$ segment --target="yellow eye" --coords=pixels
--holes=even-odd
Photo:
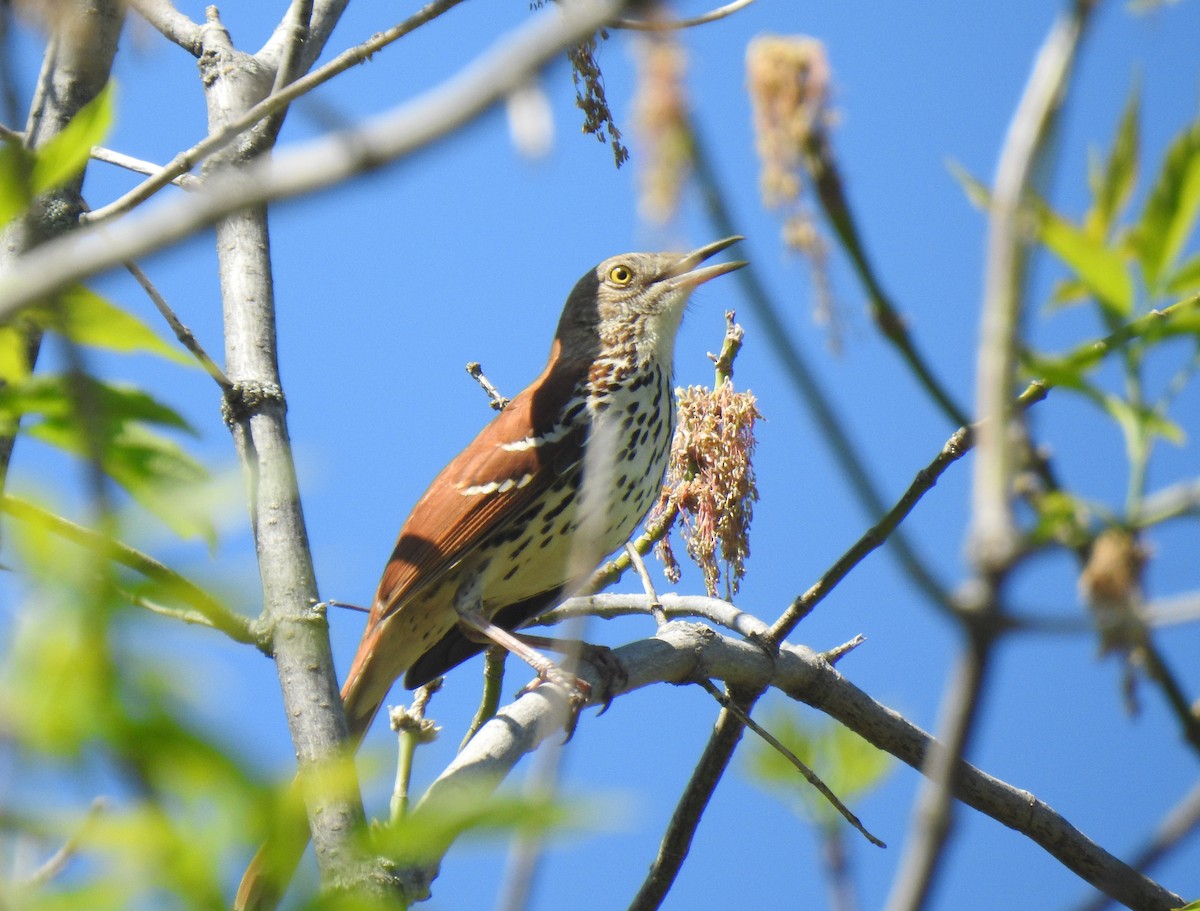
[[[620,286],[625,286],[629,285],[633,278],[633,274],[630,268],[624,265],[619,264],[610,269],[608,275],[608,280],[614,284]]]

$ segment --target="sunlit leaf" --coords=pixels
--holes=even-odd
[[[20,415],[36,415],[60,421],[74,420],[79,406],[75,398],[82,396],[92,418],[111,426],[129,421],[140,421],[194,433],[187,421],[172,408],[143,390],[131,385],[105,382],[90,378],[72,378],[58,374],[38,374],[19,384],[11,384],[0,391],[0,409]]]
[[[1147,410],[1142,415],[1143,424],[1146,431],[1153,436],[1160,437],[1177,446],[1186,444],[1187,436],[1182,427],[1156,410]]]
[[[588,818],[578,805],[572,808],[562,801],[539,797],[481,793],[458,795],[436,801],[436,806],[423,805],[406,818],[377,832],[374,839],[377,849],[386,856],[402,863],[424,863],[438,860],[457,839],[465,835],[507,837],[516,831],[528,835],[543,834],[563,827],[573,820]]]
[[[75,343],[121,353],[147,353],[157,355],[184,365],[196,366],[194,360],[184,352],[169,344],[138,318],[82,285],[77,285],[59,294],[53,307],[39,307],[34,309],[34,317],[45,327],[63,331]]]
[[[23,382],[30,374],[29,334],[22,326],[11,325],[0,325],[0,382],[10,384]]]
[[[1153,296],[1161,295],[1163,276],[1169,274],[1193,229],[1200,202],[1200,124],[1193,124],[1175,139],[1168,151],[1135,232],[1135,242],[1147,287]]]
[[[1127,318],[1133,309],[1134,287],[1121,252],[1090,236],[1083,230],[1043,205],[1038,207],[1037,219],[1038,235],[1043,244],[1068,266],[1107,310],[1119,318]]]
[[[1200,252],[1187,259],[1165,280],[1164,289],[1169,295],[1186,295],[1200,290]]]
[[[1103,168],[1089,169],[1093,203],[1084,220],[1084,230],[1093,240],[1102,241],[1107,237],[1112,226],[1127,205],[1136,183],[1140,140],[1139,132],[1140,94],[1136,85],[1132,90],[1121,117],[1113,144]]]
[[[764,726],[791,752],[818,775],[841,800],[848,801],[875,787],[888,769],[889,757],[843,725],[832,722],[817,725],[805,722],[801,717],[789,711],[778,711],[769,715]],[[843,818],[816,789],[812,787],[789,760],[768,743],[756,741],[749,751],[749,766],[756,783],[787,794],[813,819],[823,825],[837,824]]]
[[[1033,531],[1034,542],[1043,543],[1057,541],[1073,548],[1083,543],[1090,518],[1090,511],[1084,501],[1063,490],[1054,490],[1046,492],[1035,500],[1037,512],[1037,523]]]
[[[0,143],[0,226],[5,225],[28,207],[32,199],[29,184],[32,167],[32,155],[21,146],[11,143]]]
[[[1056,281],[1046,308],[1055,310],[1081,302],[1090,298],[1089,289],[1083,281],[1076,278],[1067,278]]]
[[[32,175],[32,188],[36,195],[67,182],[82,172],[89,158],[92,147],[101,144],[113,122],[115,84],[110,80],[95,98],[82,107],[65,127],[36,151]]]

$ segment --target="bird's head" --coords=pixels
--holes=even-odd
[[[568,298],[556,334],[566,356],[570,358],[592,358],[604,351],[627,351],[631,346],[637,361],[657,360],[670,364],[675,337],[690,293],[700,284],[746,265],[742,260],[700,267],[704,261],[742,239],[736,235],[703,246],[689,253],[629,253],[606,259],[580,279]]]

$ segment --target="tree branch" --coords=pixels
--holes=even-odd
[[[624,693],[656,683],[685,683],[705,677],[724,680],[730,687],[751,688],[770,686],[833,717],[876,746],[920,771],[936,741],[927,733],[865,694],[808,648],[786,644],[775,659],[755,644],[731,639],[697,624],[672,622],[655,637],[631,643],[614,651],[630,674]],[[958,799],[1030,838],[1085,881],[1131,907],[1161,911],[1180,906],[1183,900],[1107,853],[1039,799],[960,761],[954,777],[954,792]],[[460,793],[478,795],[494,790],[522,756],[548,737],[556,736],[567,699],[558,687],[543,685],[518,699],[481,728],[424,795],[421,805],[431,805]],[[767,625],[745,614],[746,624],[765,634]],[[579,669],[580,675],[598,684],[586,663]],[[437,870],[425,869],[423,877],[430,882]]]
[[[405,21],[340,54],[327,64],[307,75],[296,79],[283,88],[269,95],[238,116],[232,118],[192,147],[180,153],[148,179],[113,202],[90,213],[87,219],[88,223],[99,223],[128,212],[209,157],[224,148],[238,136],[264,119],[286,108],[291,102],[348,69],[369,60],[371,55],[458,4],[463,0],[435,0]],[[313,30],[309,40],[310,45],[317,41],[318,31]]]
[[[963,654],[943,696],[942,746],[931,752],[910,825],[910,836],[887,904],[888,911],[917,911],[925,906],[944,858],[944,850],[953,822],[954,778],[972,739],[996,639],[1003,631],[1002,584],[1020,552],[1020,540],[1013,509],[1013,485],[1017,464],[1011,425],[1022,412],[1014,398],[1026,255],[1031,235],[1028,214],[1028,190],[1058,113],[1094,0],[1073,0],[1071,8],[1054,23],[1039,53],[1000,155],[989,221],[984,299],[977,360],[978,449],[975,464],[969,549],[975,574],[958,603],[965,639]]]
[[[130,5],[154,28],[166,38],[198,58],[202,52],[201,26],[177,10],[169,0],[129,0]]]
[[[41,298],[86,277],[163,248],[244,207],[310,193],[380,167],[417,150],[454,131],[495,104],[528,80],[530,74],[613,16],[624,4],[619,0],[577,0],[560,15],[553,12],[540,15],[438,87],[357,128],[339,132],[260,159],[243,168],[213,176],[203,191],[159,205],[154,211],[128,217],[117,224],[89,227],[28,254],[0,282],[0,320]]]

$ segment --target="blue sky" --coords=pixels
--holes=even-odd
[[[563,299],[577,277],[597,261],[621,251],[692,247],[717,236],[693,193],[672,225],[651,227],[637,218],[638,139],[632,127],[630,34],[616,32],[600,53],[609,98],[635,159],[618,172],[606,147],[579,134],[569,70],[560,62],[540,82],[554,109],[555,143],[544,160],[526,161],[512,147],[502,112],[493,111],[446,142],[342,188],[275,208],[271,213],[282,370],[322,597],[367,604],[403,517],[431,478],[491,414],[462,365],[477,359],[500,389],[512,395],[540,371]],[[832,354],[812,317],[813,293],[806,266],[780,249],[777,217],[762,211],[742,60],[747,42],[761,32],[812,34],[826,43],[834,75],[835,149],[870,253],[922,349],[959,400],[972,400],[984,223],[946,170],[951,158],[986,181],[1055,4],[851,3],[819,5],[761,0],[732,18],[686,33],[691,99],[720,169],[744,244],[737,255],[753,260],[888,500],[896,498],[952,432],[869,324],[860,287],[835,254],[832,280],[846,331],[841,355]],[[1091,636],[1012,638],[1002,646],[971,759],[987,771],[1040,797],[1114,854],[1131,851],[1196,780],[1196,757],[1184,748],[1158,693],[1145,686],[1139,718],[1123,715],[1116,661],[1098,661]],[[747,333],[735,380],[758,394],[763,415],[756,465],[760,490],[747,580],[737,605],[770,621],[870,525],[732,281],[722,278],[696,294],[677,343],[678,382],[708,382],[726,308],[736,308]],[[533,907],[622,907],[634,894],[718,709],[700,689],[659,687],[620,699],[601,719],[586,713],[566,757],[568,793],[602,798],[612,817],[551,850]],[[1107,145],[1132,83],[1143,87],[1143,176],[1156,168],[1169,138],[1197,113],[1197,3],[1179,3],[1142,17],[1109,3],[1095,16],[1055,148],[1054,204],[1076,218],[1087,204],[1084,164],[1089,146]],[[820,650],[864,633],[868,640],[840,669],[870,694],[930,730],[959,639],[882,552],[870,556],[792,636]],[[805,822],[748,783],[740,755],[717,793],[667,908],[824,907],[816,844]],[[451,73],[529,15],[524,2],[464,4],[293,108],[281,143],[313,137],[330,111],[351,121],[389,108]],[[252,651],[161,623],[150,631],[159,646],[188,660],[198,713],[262,768],[287,776],[291,757],[272,665]],[[192,59],[139,22],[126,33],[118,65],[119,119],[110,146],[161,163],[205,134],[204,106]],[[1037,847],[991,820],[963,811],[935,907],[1067,907],[1087,888]],[[1034,415],[1066,482],[1085,495],[1119,505],[1124,493],[1123,447],[1117,430],[1080,401],[1055,393]],[[853,809],[891,848],[881,852],[849,835],[863,908],[882,905],[907,831],[917,774],[897,763],[883,786]],[[206,234],[142,264],[210,352],[220,351],[219,301],[211,236]],[[945,584],[961,582],[971,459],[952,467],[905,527]],[[219,419],[217,390],[203,375],[115,358],[100,363],[113,376],[167,386],[167,397],[202,430],[197,448],[215,471],[236,474],[232,448]],[[253,547],[237,506],[230,508],[215,554],[177,545],[148,525],[140,542],[257,611]],[[449,856],[429,908],[489,907],[504,852],[468,847]],[[1056,616],[1079,614],[1072,560],[1050,557],[1023,571],[1012,598],[1024,610]],[[418,778],[427,782],[450,758],[476,701],[478,666],[457,670],[434,710],[447,734],[419,755]],[[1153,598],[1196,589],[1194,522],[1155,532],[1147,588]],[[1059,351],[1100,332],[1088,312],[1032,309],[1028,320],[1035,343]],[[388,26],[409,8],[353,3],[329,44],[333,54]],[[257,49],[283,4],[227,4],[221,11],[238,47]],[[1164,631],[1159,640],[1190,694],[1200,691],[1196,625]],[[1200,849],[1191,844],[1158,870],[1160,882],[1190,899],[1200,895]],[[1149,487],[1196,475],[1196,442],[1161,450]],[[58,460],[33,446],[17,450],[17,486],[53,483]],[[93,165],[85,191],[95,207],[134,181],[107,165]],[[649,619],[591,624],[590,637],[613,645],[652,633]],[[347,667],[363,623],[358,614],[332,616],[338,669]],[[98,281],[97,287],[152,321],[152,309],[124,276]],[[1200,398],[1193,389],[1173,412],[1185,430],[1200,427]],[[365,749],[377,768],[389,762],[390,734],[378,724]],[[1032,276],[1039,307],[1057,267],[1039,261]],[[23,43],[19,63],[26,90],[37,72],[34,44]],[[375,813],[385,812],[386,772],[366,788]],[[202,3],[178,3],[199,20]],[[695,573],[679,589],[701,590]],[[524,679],[513,667],[508,691]]]

